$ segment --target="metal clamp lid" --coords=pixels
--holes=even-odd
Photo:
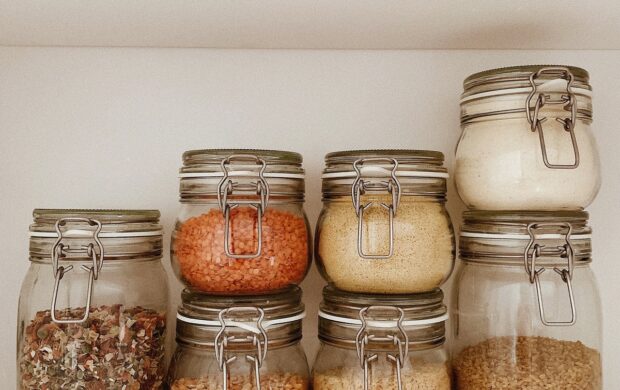
[[[575,77],[568,67],[544,67],[531,74],[530,78],[530,82],[532,89],[525,102],[526,113],[526,117],[531,126],[531,131],[534,132],[538,131],[543,160],[546,167],[552,169],[574,169],[578,167],[580,162],[579,150],[574,130],[577,116],[577,111],[576,94],[572,91],[572,87]],[[542,124],[547,120],[547,117],[539,118],[539,112],[544,105],[561,105],[563,109],[570,112],[570,118],[554,118],[563,125],[564,130],[570,134],[574,156],[574,160],[573,164],[553,164],[549,162]],[[560,78],[567,80],[566,94],[562,95],[560,99],[552,99],[550,95],[538,91],[538,87],[536,80],[540,78],[546,73],[556,74],[560,72]],[[536,94],[538,94],[535,104],[532,108],[531,102]]]
[[[267,207],[269,199],[269,186],[264,176],[266,165],[265,160],[255,155],[240,154],[236,155],[231,155],[221,161],[221,168],[223,176],[218,185],[217,196],[220,208],[224,215],[225,224],[224,235],[224,246],[226,255],[231,258],[240,259],[250,259],[260,257],[262,250],[262,218]],[[258,242],[256,252],[251,254],[242,254],[234,253],[230,247],[230,211],[240,205],[246,205],[253,208],[257,211],[257,232]],[[228,166],[233,161],[254,161],[259,168],[256,183],[246,184],[241,184],[233,180],[229,176],[229,171]],[[227,198],[233,194],[235,190],[247,191],[250,187],[255,188],[258,200],[239,200],[231,201]]]
[[[572,225],[569,223],[530,223],[527,228],[530,237],[530,241],[524,251],[524,265],[531,284],[535,284],[540,316],[542,323],[547,326],[570,326],[576,324],[576,310],[572,282],[574,263],[574,251],[571,241]],[[554,271],[560,276],[562,280],[567,286],[570,303],[571,313],[571,317],[570,321],[550,321],[546,318],[542,293],[540,276],[546,269],[542,267],[537,268],[536,263],[537,259],[543,255],[548,256],[558,256],[567,259],[567,268],[554,267]],[[545,227],[560,227],[565,229],[565,244],[560,246],[548,248],[543,245],[537,243],[536,230]]]
[[[219,319],[221,326],[220,330],[216,336],[214,344],[215,356],[222,374],[224,390],[228,390],[228,366],[237,359],[237,356],[228,356],[227,349],[229,343],[238,340],[235,336],[230,336],[225,334],[228,325],[227,320],[227,316],[237,313],[255,313],[257,317],[255,326],[259,333],[246,336],[246,341],[251,341],[252,345],[256,348],[255,353],[246,355],[246,359],[253,364],[253,369],[256,381],[256,389],[261,390],[260,369],[266,358],[268,347],[268,336],[266,331],[263,326],[263,322],[265,315],[265,311],[261,308],[247,306],[249,307],[233,307],[219,311]]]
[[[396,377],[399,390],[403,390],[401,375],[401,370],[404,364],[408,354],[409,342],[408,336],[403,326],[403,321],[405,315],[403,309],[393,306],[371,306],[362,308],[359,312],[359,317],[362,323],[356,337],[356,348],[361,367],[364,371],[364,390],[370,389],[369,376],[369,368],[370,364],[378,359],[378,353],[368,353],[367,348],[370,341],[386,342],[392,342],[395,347],[395,353],[387,353],[387,359],[395,364],[396,368]],[[367,326],[368,312],[373,310],[392,311],[398,315],[397,326],[398,333],[396,334],[380,337],[368,332]]]
[[[93,219],[77,217],[69,217],[56,220],[55,227],[58,237],[52,248],[52,270],[54,278],[54,287],[52,295],[51,312],[51,317],[53,322],[67,324],[75,324],[85,322],[89,316],[94,281],[98,279],[101,270],[103,265],[104,255],[104,248],[99,238],[102,227],[101,221]],[[64,258],[68,253],[81,253],[86,253],[88,257],[92,258],[92,266],[82,265],[81,268],[89,273],[89,277],[86,302],[84,316],[81,318],[58,318],[56,315],[56,308],[60,282],[67,273],[73,269],[73,265],[65,266],[59,265],[60,260]],[[63,233],[61,227],[65,226],[68,222],[77,223],[86,223],[90,226],[95,228],[92,234],[93,243],[76,248],[63,244]],[[95,244],[98,250],[95,250]]]
[[[363,158],[357,160],[353,163],[353,167],[356,173],[356,177],[351,187],[351,193],[352,201],[358,220],[358,231],[357,246],[358,254],[361,258],[368,259],[387,259],[393,256],[394,250],[394,220],[400,202],[401,194],[401,187],[399,179],[395,176],[398,168],[398,162],[395,158],[381,157]],[[383,202],[377,203],[382,207],[388,211],[389,219],[389,252],[386,254],[369,254],[364,252],[363,247],[363,223],[364,211],[378,202],[371,202],[361,205],[361,196],[369,189],[385,189],[392,197],[392,201],[390,205]],[[370,162],[384,162],[391,163],[392,167],[389,180],[378,183],[364,180],[359,166]]]

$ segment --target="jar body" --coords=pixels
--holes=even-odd
[[[317,265],[324,278],[341,290],[355,292],[380,293],[414,293],[432,290],[440,285],[449,277],[454,265],[454,238],[452,224],[443,202],[431,197],[415,196],[402,196],[393,220],[393,255],[382,259],[366,259],[359,256],[358,249],[358,217],[349,197],[336,198],[325,201],[317,226],[316,241]],[[363,213],[362,224],[362,250],[366,253],[381,254],[388,253],[390,248],[390,221],[388,212],[378,204],[391,201],[390,195],[365,195],[362,200],[367,203],[373,202],[377,205],[369,208]]]
[[[311,260],[310,232],[308,222],[301,203],[270,203],[262,217],[259,235],[257,210],[250,206],[240,205],[230,210],[229,220],[229,243],[228,248],[231,254],[246,256],[259,254],[251,258],[235,258],[227,255],[225,247],[225,216],[217,203],[183,204],[172,235],[171,254],[173,269],[180,280],[193,290],[211,293],[229,294],[267,293],[283,289],[291,285],[298,285],[306,276]]]
[[[92,297],[88,319],[82,323],[66,324],[52,321],[50,307],[54,286],[52,267],[49,261],[32,261],[21,289],[18,316],[17,389],[76,389],[89,388],[122,389],[160,389],[165,375],[164,353],[168,296],[167,278],[160,260],[151,258],[142,261],[138,259],[117,261],[105,260],[98,277],[93,283]],[[89,275],[81,266],[92,266],[92,262],[72,261],[73,269],[64,276],[59,284],[56,306],[58,316],[63,319],[83,317],[85,313]]]
[[[313,369],[313,390],[364,390],[364,371],[360,364],[356,349],[352,348],[345,348],[322,342]],[[433,348],[418,350],[410,350],[401,371],[402,389],[408,389],[451,390],[451,377],[448,354],[443,346]],[[388,359],[385,352],[377,351],[370,351],[377,353],[378,358],[369,364],[369,389],[397,389],[397,379],[394,361]]]
[[[214,352],[213,347],[195,346],[179,343],[171,361],[167,379],[167,388],[174,390],[199,389],[210,390],[219,390],[223,388],[223,373],[220,369]],[[299,343],[279,348],[269,348],[260,370],[260,383],[262,389],[297,389],[304,390],[309,389],[309,372],[306,357]],[[246,358],[248,351],[240,350],[236,353],[229,353],[227,357],[236,359],[228,366],[228,390],[252,390],[257,388],[252,363]]]
[[[458,193],[468,208],[483,210],[545,210],[578,209],[587,207],[597,195],[601,183],[599,155],[589,119],[576,119],[574,133],[579,155],[579,166],[569,169],[556,169],[547,167],[544,162],[540,134],[544,130],[545,148],[550,163],[569,165],[575,162],[574,148],[570,136],[552,117],[563,118],[567,111],[559,110],[546,110],[549,120],[545,121],[540,130],[532,131],[524,113],[505,115],[493,115],[471,121],[462,125],[462,134],[456,150],[455,181]],[[475,106],[493,104],[484,98],[481,102],[476,100],[463,104],[464,115],[469,114],[473,115],[486,109]],[[528,94],[512,97],[510,107],[520,106]]]
[[[576,312],[576,323],[571,326],[549,326],[542,323],[535,284],[531,283],[522,265],[494,265],[478,263],[468,261],[459,266],[456,276],[452,308],[454,333],[453,352],[453,362],[456,387],[463,390],[489,388],[498,389],[585,389],[602,390],[601,368],[602,320],[600,301],[594,277],[588,265],[576,265],[572,280]],[[548,267],[548,271],[540,275],[540,279],[545,319],[549,321],[565,321],[571,319],[571,310],[566,282]]]

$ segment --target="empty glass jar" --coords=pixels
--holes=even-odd
[[[447,311],[443,303],[443,294],[439,288],[427,293],[403,295],[376,295],[347,293],[329,286],[324,289],[319,315],[319,336],[321,344],[313,370],[313,390],[424,389],[451,390],[451,375],[448,354],[444,345]]]
[[[283,289],[301,282],[306,275],[311,259],[310,231],[303,208],[304,196],[304,172],[302,166],[302,158],[298,153],[260,150],[197,150],[184,153],[180,188],[181,208],[172,237],[171,251],[173,268],[180,280],[193,290],[211,293],[230,294],[266,293]]]
[[[159,212],[154,210],[58,210],[36,209],[34,213],[34,222],[30,228],[30,266],[21,288],[18,319],[17,388],[27,390],[52,389],[105,389],[114,390],[133,389],[154,390],[162,387],[165,374],[164,341],[168,298],[167,277],[161,263],[162,249],[162,231],[159,222]]]
[[[587,213],[580,211],[548,212],[493,212],[473,211],[465,213],[460,242],[461,264],[456,272],[452,308],[454,332],[454,369],[457,388],[461,390],[496,389],[526,389],[531,390],[554,389],[602,390],[601,377],[602,317],[600,299],[595,279],[589,265],[591,261],[591,230],[587,224]]]
[[[397,150],[368,150],[329,153],[326,157],[326,167],[323,174],[323,208],[317,224],[315,248],[319,270],[328,281],[340,289],[352,292],[399,294],[428,291],[438,287],[448,278],[453,268],[455,246],[451,221],[445,208],[447,171],[443,164],[443,153],[432,151]]]
[[[304,307],[301,301],[301,290],[296,286],[277,294],[268,294],[260,296],[243,296],[227,297],[220,295],[208,295],[184,290],[177,317],[177,348],[173,356],[167,379],[167,387],[173,390],[200,389],[207,390],[241,390],[292,389],[307,390],[309,373],[306,357],[300,343],[302,336],[302,320],[304,316]]]
[[[516,66],[477,73],[465,79],[461,102],[461,120],[462,134],[456,150],[455,181],[459,195],[469,208],[484,210],[539,210],[578,209],[587,207],[596,196],[601,182],[599,154],[591,127],[592,117],[592,96],[588,73],[581,68],[562,66]]]

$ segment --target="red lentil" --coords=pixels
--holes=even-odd
[[[291,284],[298,284],[304,277],[309,266],[308,233],[305,218],[286,211],[282,211],[270,208],[266,210],[262,222],[262,249],[259,257],[251,259],[234,259],[226,256],[224,246],[224,218],[220,209],[213,209],[206,213],[189,219],[179,226],[173,245],[173,249],[176,256],[181,277],[190,287],[204,292],[233,294],[266,292],[281,289]],[[230,250],[236,254],[248,254],[255,253],[258,245],[257,232],[257,211],[250,207],[237,207],[230,212]]]

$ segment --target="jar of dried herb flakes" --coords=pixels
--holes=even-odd
[[[459,195],[469,208],[484,210],[548,210],[585,208],[591,203],[599,190],[601,179],[598,150],[591,127],[592,117],[592,96],[588,72],[577,67],[536,65],[510,67],[486,71],[472,75],[465,80],[461,104],[461,120],[462,134],[456,150],[455,181]]]
[[[498,212],[472,211],[465,213],[460,240],[460,256],[462,261],[456,274],[452,310],[455,331],[453,361],[457,388],[461,390],[496,389],[526,389],[530,390],[559,389],[602,390],[601,372],[602,322],[601,304],[594,276],[589,265],[591,261],[591,230],[587,224],[588,213],[581,211],[542,212]]]
[[[422,389],[451,390],[451,372],[445,345],[445,324],[448,317],[441,290],[437,289],[425,293],[401,295],[388,295],[352,294],[327,286],[323,292],[323,299],[319,313],[319,335],[321,345],[313,370],[313,390]]]
[[[258,296],[252,295],[224,296],[184,291],[177,316],[177,348],[173,356],[167,376],[167,387],[173,390],[201,389],[206,390],[222,390],[292,389],[307,390],[309,373],[306,357],[300,343],[302,335],[302,320],[305,314],[300,287],[292,287],[282,292]]]
[[[307,272],[311,260],[310,231],[303,208],[304,196],[304,171],[302,167],[302,158],[298,153],[264,150],[197,150],[184,153],[180,187],[181,208],[172,237],[172,264],[177,275],[190,289],[209,293],[232,294],[268,293],[301,283]]]
[[[164,343],[168,295],[167,278],[161,262],[162,250],[162,230],[159,224],[159,212],[154,210],[60,210],[38,209],[34,211],[34,222],[30,228],[30,267],[22,285],[18,313],[17,388],[26,390],[53,389],[103,389],[116,390],[133,389],[148,390],[162,388],[165,373]]]
[[[338,288],[346,291],[393,294],[429,291],[439,286],[449,277],[454,264],[455,248],[452,224],[445,208],[447,171],[443,164],[443,154],[435,151],[389,150],[370,150],[329,153],[326,157],[326,167],[323,174],[323,208],[317,224],[315,247],[319,269],[324,277]]]

